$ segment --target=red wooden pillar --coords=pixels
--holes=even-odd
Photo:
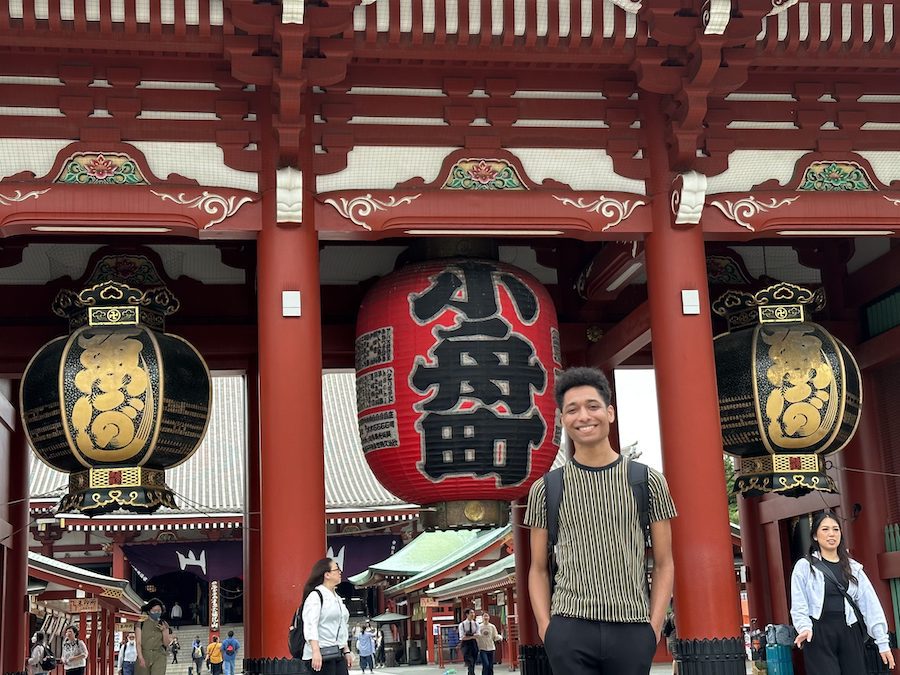
[[[845,485],[844,502],[848,508],[843,515],[850,518],[852,533],[852,556],[863,564],[884,608],[892,607],[890,587],[878,572],[878,555],[885,551],[885,527],[890,521],[887,508],[888,498],[880,446],[879,425],[879,404],[877,388],[870,373],[864,372],[862,378],[863,398],[858,429],[855,437],[840,454],[845,468],[844,475]],[[893,628],[893,612],[886,611],[889,625]]]
[[[675,612],[679,639],[684,642],[705,638],[735,638],[740,634],[741,614],[734,574],[721,436],[703,233],[699,224],[676,230],[670,205],[670,192],[673,177],[668,160],[661,97],[642,91],[642,123],[646,130],[651,176],[648,183],[654,226],[645,243],[653,354],[657,385],[661,436],[666,475],[679,515],[672,522],[675,565]],[[722,668],[711,672],[743,672],[743,663],[731,663],[741,644],[717,641],[713,650],[721,651]],[[683,303],[682,291],[697,292],[700,313],[694,315]],[[684,662],[682,672],[689,674],[692,664]]]
[[[125,540],[123,535],[114,535],[111,546],[112,566],[112,576],[127,581],[131,581],[130,569],[124,553],[123,546]]]
[[[513,542],[515,557],[516,580],[514,609],[516,622],[518,629],[518,644],[529,645],[538,644],[539,639],[528,590],[528,573],[530,565],[530,538],[529,529],[524,526],[524,522],[527,499],[523,498],[513,503],[511,508]]]
[[[109,641],[112,625],[112,614],[108,607],[103,606],[101,617],[102,617],[102,623],[99,628],[100,669],[97,671],[103,675],[111,675],[112,669],[110,666],[110,656],[111,646]]]
[[[21,671],[29,644],[26,598],[29,508],[29,475],[28,471],[29,451],[22,426],[19,422],[14,406],[17,402],[18,382],[12,382],[11,401],[0,392],[0,431],[8,440],[6,467],[1,467],[8,475],[8,520],[11,531],[0,548],[0,554],[5,555],[2,594],[2,665],[3,672]]]
[[[260,438],[260,530],[260,617],[250,617],[250,623],[259,622],[262,636],[260,656],[273,657],[287,656],[285,631],[299,603],[302,587],[314,562],[324,556],[326,549],[322,400],[322,373],[318,249],[318,240],[312,219],[312,203],[304,193],[305,216],[303,224],[277,222],[275,176],[270,174],[263,196],[263,224],[258,241],[259,418]],[[299,316],[292,316],[288,305],[300,294]]]
[[[89,622],[89,627],[83,625],[81,630],[87,634],[86,644],[88,651],[88,656],[86,660],[86,675],[97,675],[98,645],[98,632],[99,612],[91,612],[83,615],[86,623]]]
[[[757,618],[760,627],[773,622],[772,615],[771,589],[769,579],[764,529],[760,517],[758,499],[748,499],[738,496],[738,504],[741,528],[741,544],[743,559],[748,579],[747,584],[748,603],[751,618]]]
[[[259,414],[259,377],[258,368],[254,366],[247,372],[248,404],[248,455],[245,490],[246,498],[246,509],[244,517],[243,549],[244,557],[244,617],[260,617],[261,583],[260,512],[260,437]],[[262,622],[252,621],[245,624],[243,652],[252,658],[262,656]]]

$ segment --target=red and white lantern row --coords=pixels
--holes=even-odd
[[[557,453],[561,434],[553,398],[554,372],[562,366],[555,308],[546,290],[534,277],[514,267],[487,260],[451,259],[411,265],[381,280],[366,296],[358,316],[356,350],[358,417],[363,450],[376,477],[393,493],[408,502],[434,506],[425,519],[429,527],[472,527],[507,523],[509,502],[524,495],[533,482],[549,469]]]

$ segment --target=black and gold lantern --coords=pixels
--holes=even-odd
[[[121,509],[150,514],[161,506],[176,507],[173,494],[165,483],[165,470],[186,461],[200,444],[208,424],[211,400],[211,383],[207,365],[193,346],[179,337],[164,333],[164,318],[178,310],[179,303],[164,286],[142,290],[114,281],[106,281],[76,293],[64,290],[55,298],[53,312],[69,321],[70,335],[50,341],[31,359],[21,382],[22,419],[31,444],[39,457],[51,467],[70,474],[68,493],[59,504],[60,511],[95,515]]]
[[[853,356],[845,346],[820,325],[809,320],[811,313],[822,308],[825,300],[822,288],[814,292],[789,283],[778,283],[754,294],[730,291],[713,303],[713,311],[727,319],[729,331],[715,339],[715,354],[724,451],[741,458],[734,490],[748,497],[770,492],[796,497],[812,491],[836,492],[834,481],[825,471],[824,455],[841,450],[848,443],[857,428],[862,397],[860,372]]]

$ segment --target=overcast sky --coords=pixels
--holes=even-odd
[[[653,369],[617,369],[614,374],[615,382],[615,406],[617,415],[620,443],[623,448],[636,441],[642,453],[640,460],[659,470],[663,469],[662,463],[655,377]]]

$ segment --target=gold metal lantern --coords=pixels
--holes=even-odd
[[[59,506],[60,511],[96,515],[120,509],[149,513],[161,507],[175,507],[174,495],[165,482],[165,470],[187,460],[201,443],[208,424],[211,401],[211,384],[208,369],[199,352],[184,339],[163,332],[165,317],[177,311],[179,303],[164,286],[142,290],[114,281],[106,281],[76,293],[65,289],[55,298],[53,312],[69,321],[70,334],[48,342],[32,357],[21,382],[22,419],[33,449],[47,465],[69,474],[69,489]]]
[[[713,311],[727,319],[729,330],[715,339],[715,353],[724,451],[741,458],[734,490],[747,496],[771,492],[797,497],[812,491],[836,492],[834,481],[825,471],[824,456],[843,449],[856,432],[862,400],[861,378],[857,363],[847,347],[820,325],[810,320],[811,313],[825,306],[824,290],[813,291],[788,283],[780,283],[754,293],[728,291],[713,304]]]

